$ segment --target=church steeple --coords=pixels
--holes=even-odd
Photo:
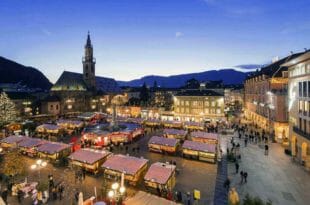
[[[95,58],[93,58],[93,46],[92,46],[89,32],[88,31],[87,40],[84,48],[85,50],[85,55],[83,58],[83,78],[88,88],[93,90],[96,88],[95,71]]]

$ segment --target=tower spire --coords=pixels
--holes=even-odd
[[[90,36],[90,32],[88,31],[87,39],[86,46],[87,47],[91,47],[92,46],[91,43]]]

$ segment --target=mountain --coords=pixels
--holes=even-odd
[[[48,80],[44,74],[37,69],[32,67],[28,67],[17,63],[8,59],[4,58],[0,56],[0,84],[5,83],[18,83],[29,88],[34,88],[46,90],[50,89],[52,85],[52,83]]]
[[[192,78],[194,78],[198,80],[198,81],[217,80],[223,80],[223,83],[227,85],[230,84],[242,84],[248,74],[248,72],[243,72],[232,69],[224,69],[220,70],[213,70],[197,73],[193,73],[177,75],[165,76],[159,76],[153,75],[142,77],[142,78],[129,81],[118,81],[119,86],[128,86],[132,87],[141,86],[144,82],[149,86],[153,86],[154,81],[157,81],[157,84],[162,87],[180,87],[184,85],[186,81]]]

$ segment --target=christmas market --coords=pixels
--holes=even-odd
[[[216,161],[216,155],[217,151],[216,146],[215,144],[207,144],[202,142],[192,141],[187,140],[183,143],[182,148],[182,153],[183,157],[187,157],[197,159],[201,161],[205,161],[215,163]]]
[[[21,153],[28,156],[33,157],[35,157],[37,154],[37,147],[38,147],[43,144],[47,142],[47,141],[36,138],[26,138],[26,139],[18,143],[18,146]]]
[[[180,144],[178,139],[161,137],[157,136],[154,136],[149,140],[148,145],[149,150],[152,151],[162,153],[166,153],[175,154],[177,151]]]
[[[184,123],[184,127],[185,129],[194,131],[198,130],[203,131],[205,129],[204,125],[205,124],[201,122],[187,121],[185,122]]]
[[[151,165],[148,170],[144,178],[145,185],[150,188],[155,189],[159,188],[161,191],[164,190],[171,190],[174,188],[176,181],[175,174],[176,166],[172,164],[166,163],[156,162]]]
[[[50,139],[57,139],[59,135],[64,134],[65,132],[64,128],[63,128],[60,126],[53,124],[41,124],[43,125],[39,125],[36,129],[37,135],[44,138],[45,137],[49,138]]]
[[[148,161],[147,159],[134,157],[133,156],[117,154],[110,157],[103,163],[101,167],[104,169],[104,173],[106,178],[112,178],[119,177],[119,179],[123,173],[125,181],[129,182],[129,184],[136,185],[146,170]]]
[[[163,126],[166,128],[171,128],[180,129],[184,126],[183,125],[181,121],[163,121]]]
[[[157,127],[161,126],[161,121],[158,119],[148,119],[144,121],[144,125],[150,127]]]
[[[84,127],[84,122],[79,120],[72,120],[64,119],[60,119],[56,121],[56,124],[62,128],[68,131],[80,130],[81,129]]]
[[[21,135],[12,135],[10,136],[5,138],[1,140],[0,139],[0,144],[2,148],[6,149],[7,148],[17,148],[18,144],[19,143],[23,141],[24,140],[28,139],[30,137],[28,137]]]
[[[96,174],[99,172],[99,169],[104,162],[111,154],[112,153],[105,150],[98,150],[86,148],[83,148],[72,153],[68,158],[71,162],[72,167],[73,166],[77,166],[89,172]]]

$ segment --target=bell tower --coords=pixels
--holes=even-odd
[[[96,59],[93,57],[93,47],[91,43],[90,36],[89,32],[88,32],[86,44],[84,48],[85,49],[85,53],[83,59],[82,58],[83,68],[83,79],[89,89],[95,90],[96,88],[95,68]]]

